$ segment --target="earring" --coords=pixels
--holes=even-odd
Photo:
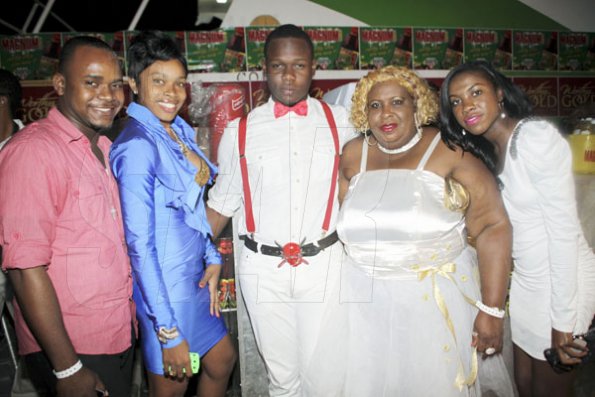
[[[422,132],[422,128],[419,122],[417,117],[417,113],[414,113],[414,121],[416,130],[418,134],[421,134]]]
[[[499,107],[501,111],[500,116],[501,120],[502,119],[506,118],[506,114],[503,108],[503,101],[501,101],[497,104],[499,104]]]
[[[462,128],[461,133],[464,137],[466,135],[466,131],[467,130],[463,129]]]
[[[378,142],[376,142],[373,144],[370,143],[370,139],[369,138],[372,134],[370,130],[369,130],[364,133],[364,139],[368,146],[373,146],[377,145]]]

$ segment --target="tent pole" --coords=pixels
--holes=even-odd
[[[56,0],[48,0],[48,2],[44,7],[44,9],[35,27],[32,32],[33,33],[39,33],[42,27]]]
[[[22,28],[22,32],[24,33],[28,31],[27,30],[32,21],[33,18],[36,10],[39,5],[37,1],[33,3],[33,5]]]
[[[12,30],[13,30],[17,33],[21,33],[21,31],[15,26],[1,19],[0,20],[0,24],[1,24],[7,27]]]
[[[129,27],[128,26],[128,31],[136,30],[135,29],[147,5],[149,1],[150,0],[142,0],[142,2],[139,7]]]

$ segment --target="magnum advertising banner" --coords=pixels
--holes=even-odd
[[[579,72],[595,76],[595,33],[499,29],[485,29],[402,27],[335,27],[303,26],[314,45],[314,57],[319,70],[364,70],[378,68],[391,64],[422,70],[447,70],[466,61],[485,60],[503,71],[540,72]],[[177,42],[187,57],[191,72],[232,72],[262,70],[264,54],[264,43],[272,27],[251,26],[205,31],[168,32]],[[48,80],[55,69],[62,45],[71,37],[77,34],[93,35],[104,39],[118,54],[124,65],[127,48],[136,32],[121,31],[113,33],[49,33],[14,36],[0,36],[0,66],[10,70],[24,80]]]
[[[533,102],[538,115],[560,117],[571,115],[576,109],[595,103],[595,33],[543,31],[507,29],[487,29],[396,27],[334,27],[304,26],[314,45],[314,57],[319,70],[368,70],[390,65],[403,66],[419,70],[447,70],[466,61],[485,60],[513,77],[514,81],[525,90]],[[119,31],[114,33],[79,32],[0,36],[0,67],[10,70],[24,81],[23,120],[27,123],[44,117],[55,102],[56,97],[50,84],[50,78],[55,71],[62,46],[71,37],[82,34],[96,36],[107,42],[116,52],[124,68],[127,49],[137,32]],[[179,31],[167,32],[178,44],[187,57],[190,71],[194,73],[225,72],[237,73],[247,71],[262,70],[264,59],[264,44],[273,27],[250,26],[208,31]],[[265,102],[268,96],[264,82],[239,82],[251,94],[246,106],[253,107]],[[336,79],[314,80],[311,95],[320,98],[327,91],[352,80],[340,79],[339,72]],[[442,82],[442,78],[431,78],[430,83],[438,90]]]

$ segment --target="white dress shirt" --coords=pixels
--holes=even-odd
[[[248,117],[245,155],[247,160],[253,210],[256,228],[254,239],[260,243],[274,246],[276,242],[283,245],[289,242],[313,242],[322,238],[322,226],[328,201],[335,151],[332,135],[322,107],[318,100],[308,97],[308,112],[306,116],[299,116],[292,112],[276,119],[273,113],[274,102],[271,98],[267,103],[253,110]],[[246,234],[243,192],[238,150],[238,119],[231,122],[225,130],[218,150],[219,172],[215,185],[209,192],[208,206],[230,218],[240,209],[239,235]],[[347,113],[343,107],[330,105],[337,125],[340,148],[356,134],[349,123]],[[335,194],[329,233],[333,231],[339,207]]]

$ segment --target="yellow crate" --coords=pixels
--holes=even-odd
[[[595,134],[585,135],[573,135],[568,136],[572,152],[573,160],[573,169],[575,173],[591,174],[595,174]]]

